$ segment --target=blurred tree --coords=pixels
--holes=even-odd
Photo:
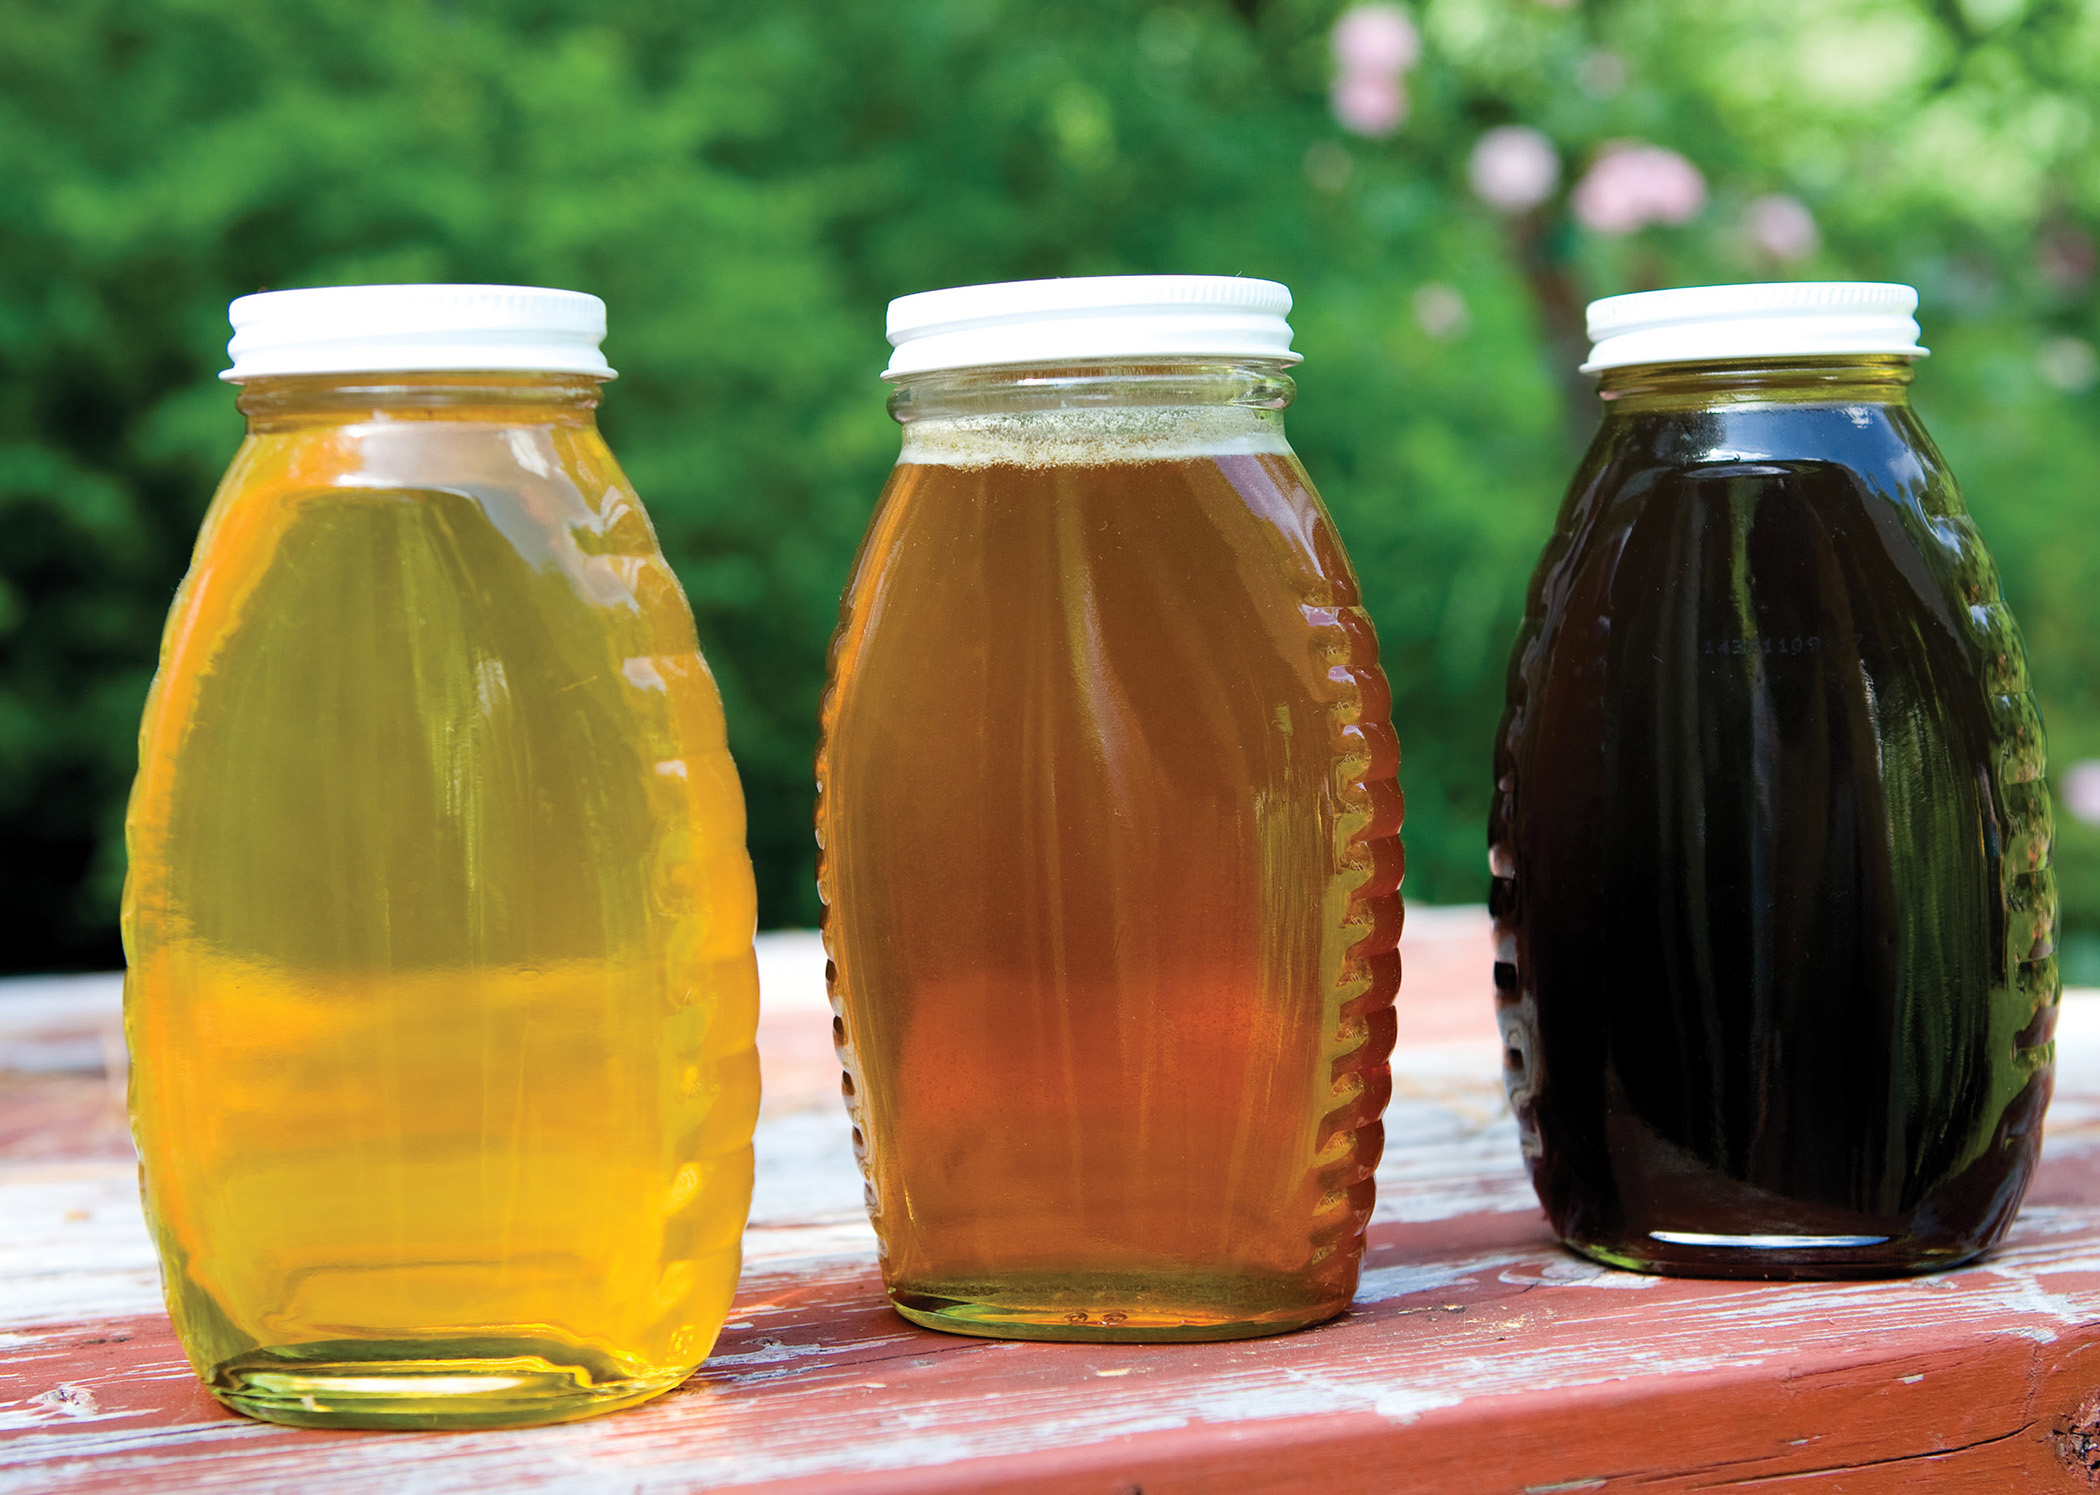
[[[1292,285],[1303,367],[1290,429],[1351,547],[1381,632],[1406,759],[1410,895],[1437,902],[1481,897],[1487,749],[1500,709],[1504,655],[1536,553],[1595,406],[1573,371],[1585,298],[1650,285],[1750,278],[1902,278],[1922,287],[1929,345],[1918,398],[1966,485],[2026,628],[2059,762],[2100,754],[2100,550],[2084,492],[2099,453],[2092,289],[2100,175],[2089,141],[2100,78],[2099,0],[1424,0],[1336,34],[1336,0],[915,0],[904,3],[531,0],[0,0],[0,909],[0,967],[111,964],[123,794],[160,617],[240,423],[221,385],[224,301],[257,287],[428,278],[546,283],[596,291],[612,305],[607,431],[652,509],[723,685],[747,790],[765,923],[810,921],[809,766],[825,644],[852,549],[896,445],[881,408],[881,309],[890,296],[939,285],[1040,275],[1173,270],[1260,274]],[[2066,911],[2100,943],[2100,830],[2065,816]]]

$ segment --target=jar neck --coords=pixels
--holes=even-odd
[[[1296,388],[1283,363],[1269,360],[1227,362],[1172,360],[1143,363],[1009,366],[935,371],[898,378],[887,405],[892,416],[905,426],[919,421],[1093,410],[1195,407],[1236,407],[1250,411],[1280,411],[1293,400]]]
[[[252,434],[367,421],[450,421],[481,424],[590,426],[594,424],[601,380],[588,376],[527,372],[395,372],[261,377],[243,383],[237,402]]]
[[[1894,355],[1846,355],[1837,356],[1634,365],[1600,371],[1599,397],[1607,403],[1607,414],[1693,411],[1729,407],[1767,405],[1908,405],[1913,359]]]

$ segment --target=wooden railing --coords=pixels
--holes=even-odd
[[[398,1495],[461,1491],[1074,1492],[1426,1492],[2082,1490],[2100,1484],[2100,991],[2066,997],[2057,1090],[2041,1172],[2006,1246],[1981,1264],[1939,1276],[1885,1283],[1764,1285],[1655,1279],[1596,1268],[1557,1249],[1532,1200],[1501,1091],[1485,918],[1475,910],[1411,910],[1396,1081],[1370,1255],[1356,1308],[1333,1324],[1280,1338],[1234,1344],[1154,1347],[1017,1344],[951,1337],[912,1328],[885,1308],[841,1109],[817,948],[809,935],[763,937],[765,1104],[743,1290],[715,1355],[684,1388],[643,1408],[561,1428],[455,1435],[310,1433],[247,1422],[218,1408],[195,1383],[162,1313],[123,1121],[115,978],[0,983],[0,1492],[248,1489]]]

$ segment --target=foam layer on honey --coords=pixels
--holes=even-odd
[[[1242,455],[1284,455],[1290,452],[1279,411],[1241,406],[1120,406],[923,418],[905,425],[900,463],[960,467],[1018,466],[1027,467],[1087,466]]]

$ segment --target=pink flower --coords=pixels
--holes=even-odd
[[[1757,248],[1774,260],[1789,263],[1808,258],[1820,248],[1820,235],[1811,211],[1796,198],[1783,194],[1769,194],[1753,200],[1745,211],[1745,225],[1749,238]]]
[[[1346,129],[1362,136],[1381,137],[1397,131],[1407,114],[1404,74],[1420,57],[1420,36],[1405,12],[1397,4],[1374,3],[1357,5],[1340,16],[1330,37],[1338,69],[1329,100],[1336,119]]]
[[[1407,101],[1404,86],[1398,78],[1379,74],[1344,74],[1335,80],[1331,92],[1331,107],[1338,122],[1348,131],[1368,137],[1383,137],[1394,133],[1406,117]]]
[[[1483,202],[1500,212],[1513,215],[1529,211],[1549,198],[1559,183],[1562,165],[1554,145],[1542,132],[1524,125],[1504,125],[1486,131],[1474,146],[1469,163],[1469,177],[1473,191]]]
[[[1378,75],[1395,78],[1409,70],[1420,57],[1420,35],[1405,11],[1396,4],[1370,3],[1353,6],[1337,20],[1330,38],[1337,67],[1343,76]]]
[[[2064,803],[2075,818],[2089,825],[2100,824],[2100,760],[2085,759],[2073,763],[2062,775],[2060,791]]]
[[[1706,187],[1703,177],[1687,159],[1672,150],[1639,142],[1619,142],[1606,146],[1574,189],[1570,204],[1579,223],[1593,231],[1613,235],[1632,233],[1651,224],[1681,224],[1696,215],[1706,201]]]

